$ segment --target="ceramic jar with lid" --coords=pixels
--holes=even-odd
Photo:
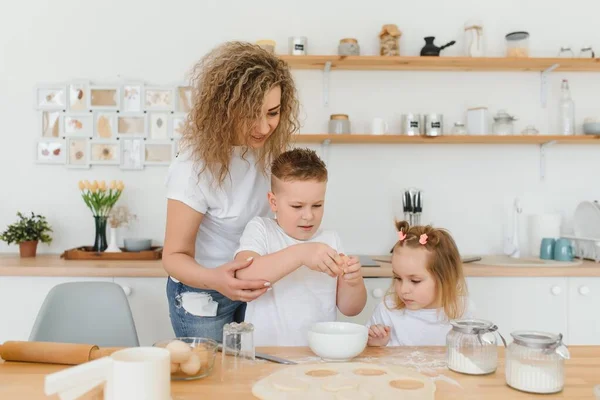
[[[496,116],[494,116],[494,121],[492,129],[493,130],[493,134],[498,135],[512,135],[514,131],[514,127],[513,123],[516,119],[514,116],[510,115],[504,110],[499,110]]]
[[[360,55],[360,48],[357,39],[351,38],[345,38],[341,39],[338,47],[338,54],[345,56],[356,56]]]
[[[517,331],[510,333],[514,340],[508,347],[506,353],[505,367],[506,383],[512,388],[526,392],[543,394],[560,392],[564,386],[564,361],[570,357],[569,351],[562,342],[562,334],[533,331]]]
[[[477,319],[462,319],[451,321],[452,328],[447,335],[446,339],[447,347],[447,364],[449,369],[456,372],[473,375],[484,375],[496,371],[498,363],[498,358],[497,341],[495,333],[498,327],[489,321]]]
[[[328,126],[328,133],[333,134],[350,134],[350,123],[349,118],[347,114],[332,114],[329,121]]]

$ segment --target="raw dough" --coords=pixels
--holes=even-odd
[[[387,399],[434,400],[435,385],[431,379],[411,369],[392,365],[388,366],[375,364],[345,362],[347,363],[327,363],[315,365],[310,364],[287,366],[279,370],[255,383],[252,389],[253,395],[260,399],[271,400],[286,398],[318,400],[368,400]]]

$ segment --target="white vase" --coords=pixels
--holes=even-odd
[[[118,229],[116,228],[112,228],[111,226],[110,231],[110,238],[108,246],[105,251],[106,252],[122,252],[120,248],[118,247],[117,238]]]

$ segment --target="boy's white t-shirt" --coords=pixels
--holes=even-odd
[[[188,153],[180,153],[170,166],[166,180],[167,198],[180,201],[204,215],[196,236],[195,247],[195,260],[204,267],[213,268],[233,260],[235,252],[239,245],[239,240],[246,225],[254,217],[271,215],[267,197],[270,186],[270,175],[265,173],[256,164],[256,157],[252,151],[248,151],[242,156],[244,147],[233,147],[233,153],[229,167],[229,174],[225,179],[221,187],[214,184],[212,175],[207,168],[198,178],[199,168]]]
[[[305,266],[302,266],[272,285],[272,289],[257,299],[248,303],[244,320],[254,325],[254,342],[256,346],[308,346],[307,336],[309,328],[317,322],[335,321],[337,314],[336,298],[337,294],[337,279],[321,272],[314,271]],[[305,241],[297,240],[287,235],[274,219],[256,217],[249,222],[240,240],[240,246],[236,254],[243,251],[252,251],[262,256],[279,251],[292,245],[309,242],[319,242],[327,244],[339,253],[343,252],[340,239],[336,232],[324,230],[318,232],[312,239]]]
[[[391,328],[390,335],[390,340],[387,346],[446,346],[446,336],[452,327],[445,315],[443,309],[425,309],[415,310],[403,309],[399,310],[394,308],[394,301],[388,297],[376,307],[372,316],[366,326],[381,324]],[[473,307],[469,304],[463,318],[470,318]]]

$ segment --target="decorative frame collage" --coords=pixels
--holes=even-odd
[[[84,80],[76,80],[63,84],[38,84],[35,89],[35,108],[38,112],[36,151],[36,162],[42,164],[60,164],[70,168],[89,168],[94,165],[113,165],[125,170],[142,170],[145,166],[169,165],[179,149],[179,143],[187,115],[192,105],[192,89],[189,85],[152,86],[140,81],[129,81],[116,84],[97,84]]]

